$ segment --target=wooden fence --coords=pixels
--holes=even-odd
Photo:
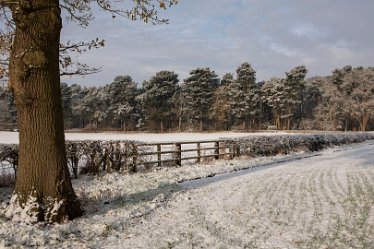
[[[232,159],[239,156],[267,156],[281,154],[287,154],[292,150],[316,151],[329,146],[359,142],[374,138],[374,133],[325,133],[321,134],[314,134],[283,135],[271,136],[253,136],[235,139],[228,139],[197,141],[169,142],[159,143],[145,143],[134,141],[102,141],[98,140],[94,141],[87,140],[79,141],[66,141],[66,149],[69,168],[73,177],[77,177],[82,174],[91,172],[95,174],[105,171],[108,173],[115,171],[132,173],[153,168],[180,166],[188,162],[193,163],[201,163],[205,159]],[[18,163],[18,145],[14,145],[0,144],[0,174],[15,174]]]
[[[147,143],[139,145],[139,151],[133,159],[133,165],[143,164],[145,165],[154,164],[159,167],[163,167],[167,163],[177,166],[181,166],[183,161],[192,161],[200,164],[204,158],[213,158],[217,160],[221,158],[230,159],[234,157],[234,145],[226,145],[223,140],[208,140],[206,141],[187,141],[171,143],[173,142],[155,143]],[[138,156],[144,158],[141,162],[138,162]],[[143,160],[147,156],[151,157],[147,160]]]

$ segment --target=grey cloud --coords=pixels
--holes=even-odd
[[[180,79],[187,77],[190,70],[202,66],[209,66],[221,76],[227,72],[233,72],[239,64],[247,60],[256,69],[258,80],[265,80],[275,76],[283,76],[285,72],[298,65],[305,64],[310,72],[309,76],[329,74],[334,68],[347,64],[368,66],[373,65],[374,51],[373,45],[374,37],[372,30],[374,1],[370,0],[351,1],[347,0],[287,0],[283,1],[273,0],[219,0],[181,0],[179,4],[163,13],[170,19],[170,25],[153,26],[119,19],[113,20],[100,12],[93,24],[83,31],[73,25],[66,25],[62,39],[89,39],[100,36],[108,41],[106,47],[81,56],[79,59],[94,65],[103,65],[103,72],[83,79],[77,78],[68,79],[69,82],[78,82],[85,85],[110,83],[117,74],[130,74],[138,83],[148,79],[159,70],[173,70],[180,74]]]

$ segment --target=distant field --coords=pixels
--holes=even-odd
[[[134,140],[146,142],[166,142],[185,141],[208,140],[212,140],[222,138],[232,138],[243,137],[253,135],[264,135],[287,134],[283,132],[268,132],[256,133],[234,132],[226,132],[204,133],[165,133],[161,134],[157,133],[118,133],[107,132],[103,133],[66,133],[65,135],[67,140]],[[0,131],[0,143],[7,144],[18,143],[18,132],[8,132]]]

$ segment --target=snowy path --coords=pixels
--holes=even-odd
[[[75,190],[82,201],[87,212],[84,216],[66,224],[56,225],[41,224],[31,225],[8,220],[3,216],[11,189],[0,188],[0,248],[207,248],[374,248],[374,153],[374,141],[369,141],[361,144],[337,147],[313,154],[295,154],[288,156],[257,158],[248,160],[218,161],[212,164],[166,169],[145,174],[128,175],[110,174],[103,177],[88,177],[73,181]],[[256,166],[269,164],[269,166],[211,178],[212,182],[201,180],[193,182],[194,188],[185,189],[192,184],[178,184],[179,181]],[[281,160],[292,160],[287,162],[270,164]],[[307,158],[294,160],[301,157]]]
[[[127,232],[134,235],[117,248],[310,248],[374,248],[374,144],[356,149],[325,153],[321,156],[285,163],[281,166],[258,171],[214,183],[188,191],[180,193],[164,207],[150,215],[138,220]]]

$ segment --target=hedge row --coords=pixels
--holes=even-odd
[[[138,166],[142,164],[146,158],[141,156],[145,149],[144,143],[133,141],[97,141],[86,140],[82,141],[66,141],[66,149],[69,168],[72,176],[76,178],[81,174],[89,172],[96,174],[105,172],[109,173],[113,171],[121,172],[134,173],[138,171]],[[369,132],[365,133],[352,132],[350,133],[322,133],[313,135],[309,134],[300,134],[261,136],[251,136],[233,139],[223,139],[220,146],[229,148],[232,154],[231,158],[244,155],[247,156],[267,156],[281,154],[287,154],[291,151],[317,151],[331,146],[362,142],[366,140],[374,139],[374,133]],[[12,144],[0,144],[0,166],[13,168],[13,172],[16,172],[18,161],[18,145]]]
[[[264,136],[251,136],[232,139],[225,141],[227,147],[229,145],[233,146],[235,156],[243,155],[250,156],[268,156],[280,154],[287,154],[291,151],[318,151],[329,147],[347,144],[364,142],[365,140],[374,140],[374,133],[366,132],[346,132],[344,133],[331,133],[309,134],[292,134],[286,135]]]

